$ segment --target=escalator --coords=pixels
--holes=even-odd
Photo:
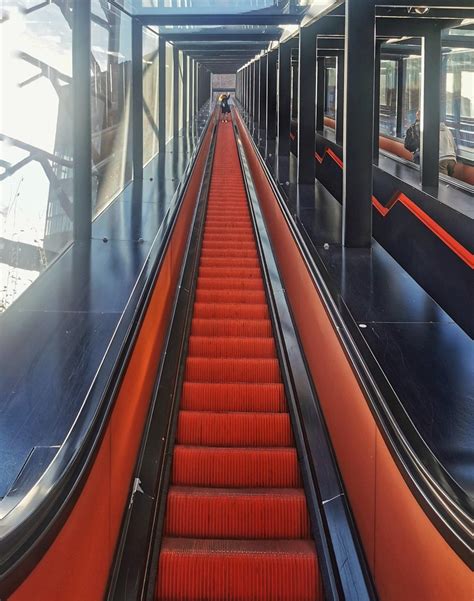
[[[318,564],[279,363],[265,294],[264,283],[232,123],[221,123],[218,130],[184,377],[163,532],[156,589],[156,600],[271,600],[314,601],[320,598]]]

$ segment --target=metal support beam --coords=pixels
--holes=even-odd
[[[159,133],[159,151],[160,153],[164,152],[166,144],[166,41],[160,37],[159,40],[159,65],[158,69],[159,73],[159,81],[158,79],[159,92],[158,96],[159,108],[158,129]]]
[[[185,128],[187,124],[187,113],[188,91],[188,57],[185,55],[183,55],[182,68],[182,83],[183,81],[182,88],[182,117],[183,127]]]
[[[181,109],[180,103],[179,84],[179,49],[174,46],[173,49],[173,115],[173,132],[174,140],[176,141],[178,137],[179,129],[179,113]]]
[[[422,79],[421,140],[421,167],[422,189],[429,193],[437,196],[439,177],[439,147],[441,72],[441,38],[440,31],[431,31],[423,40]]]
[[[276,131],[277,95],[277,60],[278,56],[276,51],[274,50],[267,55],[267,115],[266,122],[267,140],[274,140],[276,137]]]
[[[291,69],[291,46],[288,44],[280,44],[278,51],[278,71],[277,94],[277,122],[278,156],[288,156],[290,151],[290,123],[291,117],[290,113],[291,109],[290,81]]]
[[[143,40],[143,36],[142,25],[138,18],[133,18],[132,23],[132,134],[133,150],[132,154],[133,172],[134,179],[143,179]]]
[[[91,74],[90,70],[91,36],[90,20],[91,16],[91,0],[74,0],[72,36],[73,70],[73,152],[74,159],[73,172],[73,226],[74,240],[86,240],[91,238],[92,216],[92,149],[91,138],[92,134],[91,123]]]
[[[298,89],[298,151],[297,174],[297,184],[314,184],[315,176],[314,151],[315,147],[315,120],[316,84],[315,80],[316,74],[316,36],[311,28],[301,28],[299,38]]]
[[[375,49],[374,72],[374,114],[373,137],[373,161],[377,166],[379,162],[379,142],[380,120],[380,88],[381,66],[381,41],[377,39]]]
[[[344,159],[343,182],[343,244],[348,247],[367,247],[371,246],[372,226],[372,181],[374,74],[375,48],[375,4],[370,0],[346,0],[345,9],[345,83],[344,106],[344,132],[343,151]]]
[[[399,59],[397,62],[397,105],[396,128],[396,136],[400,138],[404,137],[405,132],[403,130],[403,95],[405,72],[405,63],[403,59]]]
[[[260,61],[258,58],[254,63],[254,91],[253,106],[252,115],[253,129],[258,128],[259,109],[260,95]]]
[[[342,50],[337,57],[336,80],[336,126],[335,130],[336,138],[336,143],[343,146],[344,122],[344,53]]]
[[[259,143],[263,141],[263,136],[267,134],[265,133],[267,113],[267,58],[264,54],[259,61],[260,65],[259,80],[259,99],[258,122],[258,137]]]
[[[324,130],[324,120],[325,98],[325,61],[323,56],[317,56],[316,83],[316,119],[315,128],[318,133],[323,134]]]

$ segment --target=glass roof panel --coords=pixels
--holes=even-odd
[[[181,17],[187,14],[192,15],[206,14],[221,15],[233,15],[245,13],[256,13],[263,11],[270,15],[287,14],[294,11],[299,12],[301,7],[307,7],[308,0],[299,0],[295,2],[288,0],[116,0],[116,2],[134,14],[147,14],[152,15],[167,14],[177,14]]]

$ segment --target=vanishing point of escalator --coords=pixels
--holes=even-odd
[[[159,564],[156,598],[161,601],[314,601],[320,598],[318,567],[298,461],[266,299],[260,265],[232,123],[220,123],[218,129],[189,345],[185,371]]]

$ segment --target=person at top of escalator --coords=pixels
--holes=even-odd
[[[228,118],[231,112],[229,101],[230,96],[225,94],[224,95],[221,101],[221,106],[222,122],[228,122]]]

